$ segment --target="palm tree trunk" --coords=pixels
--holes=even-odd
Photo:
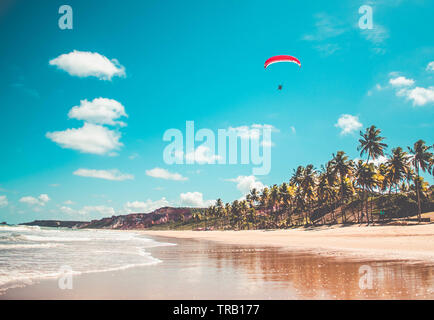
[[[419,182],[420,178],[419,177],[419,168],[420,167],[416,166],[417,177],[416,186],[417,195],[418,205],[418,216],[419,224],[421,221],[421,206],[420,199]]]
[[[369,215],[369,211],[368,207],[369,203],[369,195],[367,192],[365,195],[365,210],[368,226],[370,222]]]

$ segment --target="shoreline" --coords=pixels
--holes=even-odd
[[[169,246],[157,246],[146,248],[147,252],[162,263],[125,269],[73,275],[73,290],[60,290],[57,278],[40,279],[31,284],[9,289],[0,295],[0,300],[15,299],[197,299],[236,299],[414,299],[433,298],[433,287],[432,267],[434,259],[433,248],[434,224],[409,227],[386,227],[344,227],[267,231],[171,231],[117,230],[138,233],[160,242],[176,244]],[[358,247],[355,251],[353,241],[362,242],[361,235],[374,242],[380,239],[389,239],[384,243],[389,246],[397,241],[410,244],[395,252],[399,254],[398,258],[378,253],[374,259],[372,252],[361,254]],[[374,283],[373,290],[364,290],[359,287],[360,267],[366,265],[371,266]],[[411,246],[420,246],[413,257],[417,263],[413,263],[402,254]],[[371,246],[370,241],[363,246]]]
[[[168,238],[203,240],[235,245],[266,246],[277,247],[285,250],[298,251],[306,251],[331,256],[341,256],[347,258],[383,260],[404,260],[417,261],[425,263],[434,264],[434,223],[424,225],[398,226],[344,226],[320,227],[313,229],[258,230],[232,231],[187,231],[165,230],[145,230],[140,232],[149,236],[160,236]]]

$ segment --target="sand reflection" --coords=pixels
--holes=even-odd
[[[171,252],[170,257],[162,257],[164,261],[173,260],[178,264],[180,260],[189,261],[186,267],[198,283],[205,283],[213,279],[222,284],[231,280],[232,288],[225,298],[322,299],[434,299],[434,287],[433,266],[420,263],[412,263],[408,261],[381,261],[367,260],[363,261],[339,257],[331,257],[308,252],[291,252],[286,250],[267,247],[261,248],[256,248],[244,246],[233,246],[204,241],[179,240],[180,242],[176,252]],[[372,272],[372,288],[361,288],[359,283],[362,276],[359,272],[361,266],[368,266]],[[187,275],[183,280],[190,279]]]

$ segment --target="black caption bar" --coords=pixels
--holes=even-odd
[[[52,317],[57,319],[61,316],[67,315],[71,319],[82,319],[85,313],[86,318],[104,319],[103,317],[126,319],[131,318],[143,320],[166,319],[170,320],[183,319],[296,319],[302,317],[319,317],[323,318],[328,314],[333,314],[333,318],[344,318],[348,320],[355,315],[369,319],[373,317],[386,316],[385,320],[395,316],[402,318],[407,311],[417,310],[420,315],[425,311],[432,310],[434,305],[433,301],[308,301],[291,301],[263,300],[253,301],[231,300],[224,301],[210,300],[177,300],[113,301],[109,300],[101,301],[1,301],[0,295],[0,309],[5,310],[20,310],[20,315],[28,312],[33,317],[40,315],[46,318]]]

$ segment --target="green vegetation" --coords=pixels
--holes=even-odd
[[[383,142],[385,138],[381,136],[381,130],[372,126],[361,132],[358,149],[361,157],[367,155],[366,161],[360,160],[356,161],[350,160],[344,151],[338,151],[319,171],[311,164],[300,166],[292,173],[289,182],[264,188],[261,192],[255,189],[251,190],[244,200],[224,204],[220,198],[210,208],[193,210],[191,218],[156,226],[159,229],[195,229],[246,230],[343,223],[365,223],[369,224],[417,215],[419,223],[423,212],[434,211],[434,189],[420,176],[421,172],[433,174],[434,158],[431,150],[433,146],[427,146],[423,140],[416,141],[412,147],[408,147],[408,154],[400,147],[393,148],[386,161],[376,165],[374,161],[384,156],[387,145]]]

